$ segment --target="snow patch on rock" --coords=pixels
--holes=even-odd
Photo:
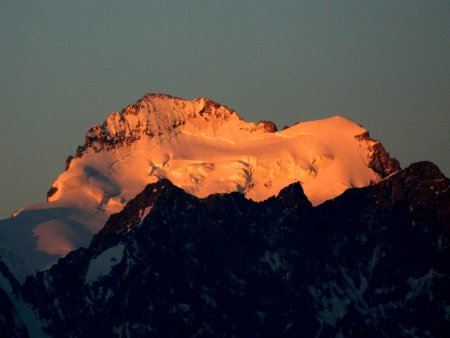
[[[87,270],[86,275],[86,281],[90,283],[95,281],[110,273],[111,269],[121,261],[124,253],[125,247],[122,243],[108,249],[103,252],[98,256],[92,259]]]

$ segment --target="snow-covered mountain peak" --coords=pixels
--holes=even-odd
[[[315,206],[335,197],[352,187],[363,187],[378,181],[399,168],[398,162],[390,157],[379,142],[370,138],[366,129],[352,121],[340,116],[315,121],[298,123],[278,132],[272,122],[264,121],[257,123],[247,122],[232,110],[207,98],[186,100],[162,94],[147,94],[142,99],[118,112],[111,113],[101,125],[95,125],[87,132],[85,145],[79,147],[76,154],[68,158],[66,169],[53,183],[46,203],[24,207],[15,217],[5,221],[0,234],[0,247],[12,249],[9,243],[15,243],[14,237],[28,233],[29,237],[23,241],[23,252],[30,251],[33,258],[32,268],[39,268],[55,259],[47,255],[59,256],[88,243],[94,233],[98,232],[110,215],[118,212],[147,185],[165,178],[188,193],[202,198],[214,193],[238,192],[255,201],[262,201],[278,194],[281,189],[299,181],[307,198]],[[36,247],[41,256],[34,255]]]

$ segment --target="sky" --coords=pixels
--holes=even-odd
[[[298,121],[309,121],[341,114],[364,126],[404,167],[419,160],[431,160],[450,177],[450,1],[374,0],[218,1],[142,1],[126,0],[92,1],[42,1],[0,0],[0,195],[0,218],[9,217],[12,212],[26,205],[45,201],[48,188],[64,169],[66,157],[74,154],[77,146],[84,143],[84,135],[92,124],[101,123],[111,111],[118,111],[150,92],[164,93],[188,99],[208,97],[233,109],[248,121],[273,120],[280,128]]]

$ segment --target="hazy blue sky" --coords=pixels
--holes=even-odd
[[[307,121],[339,114],[349,117],[367,128],[404,166],[419,160],[432,160],[449,176],[450,170],[450,1],[355,0],[337,1],[211,1],[118,1],[38,1],[0,0],[0,35],[1,39],[0,70],[0,219],[9,216],[12,211],[24,205],[45,200],[46,193],[52,182],[64,169],[65,160],[84,140],[84,134],[92,124],[102,122],[109,112],[119,110],[149,92],[163,92],[184,98],[209,97],[235,110],[246,120],[272,119],[280,127],[300,120]]]

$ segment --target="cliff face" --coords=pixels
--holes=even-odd
[[[401,169],[400,164],[398,160],[390,156],[388,152],[385,149],[381,142],[371,138],[369,132],[366,132],[354,137],[359,140],[368,142],[371,145],[369,146],[370,152],[370,158],[369,167],[382,178],[384,178],[389,175]]]
[[[148,337],[207,336],[230,337],[302,336],[445,337],[450,328],[448,320],[450,300],[449,234],[450,216],[450,183],[432,163],[422,162],[411,166],[369,187],[348,190],[342,195],[314,208],[307,199],[300,184],[295,183],[282,190],[278,196],[259,203],[246,199],[240,193],[216,194],[200,200],[165,180],[149,185],[119,213],[112,216],[86,249],[80,249],[69,254],[49,270],[28,278],[21,291],[24,299],[36,309],[49,335],[73,337],[85,336]]]

